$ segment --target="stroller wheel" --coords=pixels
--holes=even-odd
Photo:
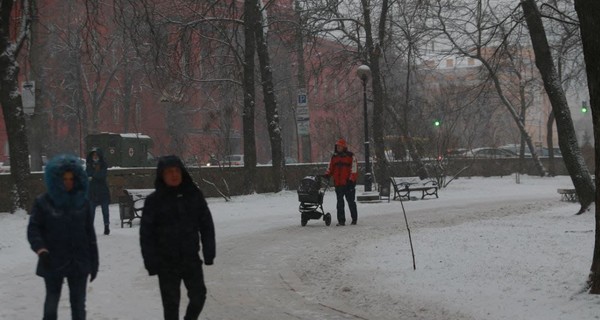
[[[330,226],[331,222],[331,215],[330,213],[326,213],[323,218],[325,222],[326,226]]]
[[[309,219],[304,215],[306,214],[301,214],[301,226],[304,226],[302,227],[306,226]]]

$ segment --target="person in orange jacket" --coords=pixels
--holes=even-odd
[[[357,162],[352,152],[348,151],[345,139],[339,139],[335,145],[335,150],[330,161],[328,169],[325,174],[326,177],[331,177],[333,178],[337,199],[337,218],[338,222],[337,226],[344,226],[346,221],[345,213],[344,196],[349,206],[352,221],[351,224],[356,226],[357,220],[357,208],[355,200],[355,188],[358,175],[357,172]]]

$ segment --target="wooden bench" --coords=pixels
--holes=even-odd
[[[409,201],[411,198],[410,193],[420,191],[422,194],[421,199],[423,199],[427,196],[434,196],[438,199],[438,185],[436,180],[430,179],[421,179],[418,177],[391,177],[390,180],[394,190],[394,195],[393,200],[405,198]]]
[[[560,195],[561,197],[561,201],[577,202],[578,200],[578,198],[575,189],[557,189],[557,191]]]
[[[153,189],[123,189],[124,195],[119,197],[119,208],[121,224],[121,228],[123,228],[124,224],[128,224],[131,229],[133,220],[137,218],[141,218],[141,213],[143,209],[143,205],[146,197],[155,190]]]

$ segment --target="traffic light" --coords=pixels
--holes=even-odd
[[[441,121],[436,119],[433,123],[435,127],[439,127],[441,125]]]
[[[588,107],[586,101],[582,101],[581,112],[583,113],[587,113],[588,111]]]

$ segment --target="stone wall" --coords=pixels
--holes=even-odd
[[[243,193],[244,167],[232,167],[228,168],[208,167],[195,168],[193,167],[188,170],[207,197],[220,197],[217,187],[221,192],[233,195],[239,195]],[[459,176],[505,176],[517,171],[519,164],[518,159],[454,159],[447,164],[445,170],[446,176],[453,176],[466,167]],[[117,204],[119,196],[123,195],[123,189],[140,189],[153,188],[155,176],[155,168],[131,168],[127,169],[109,169],[108,174],[112,202]],[[286,184],[288,189],[292,190],[296,189],[302,177],[309,175],[323,174],[327,166],[326,162],[318,164],[294,164],[286,167]],[[11,176],[7,174],[0,174],[0,212],[10,212],[10,193],[13,185]],[[258,193],[272,192],[274,188],[271,176],[272,167],[268,166],[258,166],[257,171],[257,179],[256,184]],[[418,176],[416,165],[411,162],[396,162],[391,164],[390,171],[391,176]],[[45,190],[42,173],[32,173],[28,182],[33,199]],[[538,175],[531,161],[526,161],[521,172],[533,175]],[[566,176],[567,172],[561,159],[556,160],[556,174]],[[363,175],[359,174],[359,184],[362,184]],[[548,159],[543,159],[544,165],[548,168]],[[361,162],[358,169],[362,172],[363,167]],[[593,166],[588,168],[593,171]]]

